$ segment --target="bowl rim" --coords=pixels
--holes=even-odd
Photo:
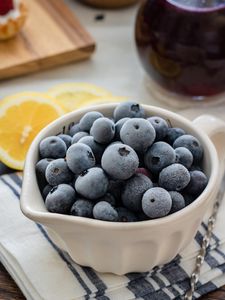
[[[204,150],[207,145],[209,157],[212,168],[208,183],[205,189],[198,198],[197,198],[190,204],[179,211],[161,218],[127,223],[119,222],[112,222],[68,215],[47,212],[47,210],[43,212],[37,211],[30,205],[29,196],[30,185],[35,180],[37,185],[35,173],[35,164],[33,163],[34,157],[34,150],[39,144],[42,138],[48,135],[49,130],[65,121],[77,116],[93,110],[101,111],[101,109],[113,109],[120,103],[110,103],[108,104],[101,104],[87,107],[65,114],[52,122],[40,131],[33,141],[28,151],[25,164],[20,203],[20,207],[24,215],[31,219],[40,223],[50,224],[56,221],[82,225],[85,226],[111,230],[126,230],[139,229],[147,227],[152,227],[166,225],[175,221],[183,218],[203,204],[211,195],[215,186],[217,186],[217,176],[219,173],[219,163],[216,149],[209,137],[204,131],[194,126],[193,122],[182,116],[166,109],[155,106],[152,106],[140,103],[144,109],[148,111],[158,112],[167,116],[167,119],[174,119],[198,134],[195,135],[200,136],[201,141],[204,145]],[[41,193],[35,197],[39,197],[43,201]]]

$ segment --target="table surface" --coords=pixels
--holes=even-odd
[[[108,89],[116,95],[127,96],[133,99],[137,99],[141,102],[166,107],[153,99],[145,82],[145,76],[142,68],[140,64],[135,50],[133,32],[135,17],[137,10],[137,6],[122,10],[116,11],[104,11],[88,8],[74,1],[69,0],[65,0],[71,7],[84,25],[94,37],[97,43],[97,51],[91,60],[74,64],[11,80],[0,82],[0,99],[5,96],[17,92],[28,90],[41,91],[45,91],[55,84],[74,81],[83,81],[93,83],[104,87]],[[25,299],[13,280],[4,268],[0,262],[0,300],[23,300]],[[219,290],[204,297],[200,300],[214,300],[225,299],[225,286]],[[193,117],[201,114],[209,108],[202,107],[191,111],[185,114]],[[215,106],[210,112],[221,116],[225,110]],[[97,18],[100,13],[102,18]]]

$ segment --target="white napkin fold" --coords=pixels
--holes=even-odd
[[[149,299],[154,300],[181,299],[185,292],[189,287],[189,277],[194,268],[196,255],[206,228],[207,220],[211,212],[208,212],[194,240],[174,261],[166,265],[155,268],[149,272],[128,274],[124,276],[118,276],[110,274],[100,274],[89,268],[80,267],[71,260],[67,253],[60,250],[50,239],[42,226],[27,219],[20,211],[19,202],[22,181],[20,173],[0,176],[0,193],[1,197],[0,206],[0,257],[1,261],[17,283],[27,299],[38,300],[64,300],[87,299],[99,299],[103,300],[112,299]],[[200,281],[194,296],[195,299],[225,284],[225,234],[224,230],[225,222],[225,199],[221,205],[215,229],[201,274]]]

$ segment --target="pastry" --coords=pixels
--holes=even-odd
[[[26,6],[22,1],[18,0],[1,0],[0,3],[0,40],[6,40],[16,35],[20,30],[24,24],[27,17],[27,10]]]

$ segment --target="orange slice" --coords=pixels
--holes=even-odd
[[[78,82],[73,83],[65,83],[57,85],[51,88],[48,92],[50,96],[54,97],[59,105],[68,112],[79,108],[83,106],[94,104],[100,102],[102,97],[109,97],[113,95],[108,91],[95,85],[86,83]]]
[[[48,124],[60,116],[64,114],[64,110],[52,98],[47,95],[41,93],[27,92],[26,92],[13,95],[6,98],[0,103],[0,160],[8,166],[18,170],[22,170],[24,165],[26,154],[31,143],[38,132]]]

